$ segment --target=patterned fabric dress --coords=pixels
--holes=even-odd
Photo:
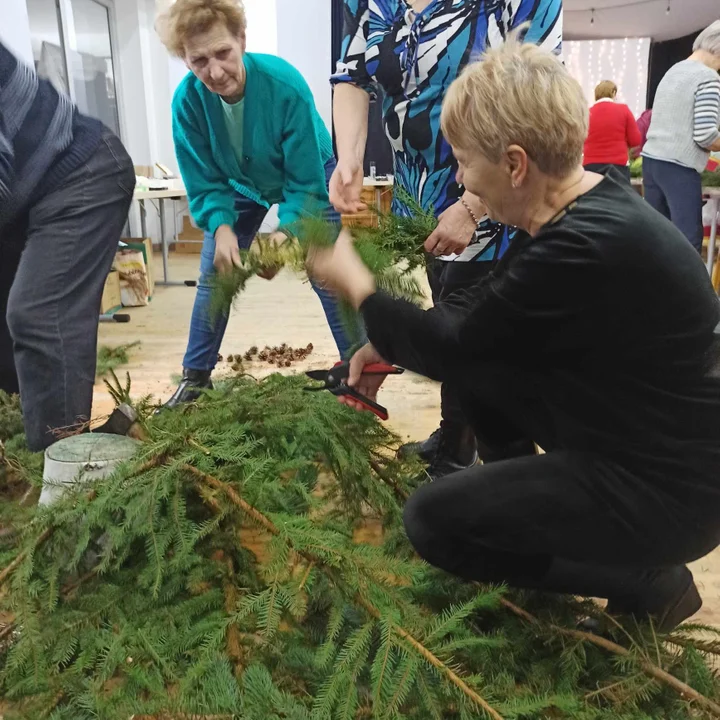
[[[371,93],[377,83],[385,90],[383,113],[386,132],[393,149],[396,183],[427,208],[432,206],[438,215],[455,203],[463,193],[456,181],[457,163],[440,129],[441,108],[446,91],[467,64],[479,58],[485,49],[500,45],[509,32],[525,23],[531,23],[525,39],[554,52],[560,53],[562,34],[562,0],[433,0],[421,13],[415,13],[405,0],[345,0],[345,31],[341,57],[332,84],[347,82],[355,84]],[[498,259],[507,248],[512,231],[486,219],[480,223],[473,242],[459,258],[450,255],[447,259],[490,261]],[[396,196],[393,211],[402,214],[409,211]]]

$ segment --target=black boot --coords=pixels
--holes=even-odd
[[[478,459],[476,438],[472,427],[464,425],[454,425],[443,421],[440,428],[438,445],[435,453],[427,469],[427,473],[432,481],[436,481],[448,475],[471,467],[477,463]]]
[[[702,601],[689,569],[684,566],[658,569],[642,570],[589,565],[556,558],[547,573],[536,583],[526,583],[527,587],[546,591],[608,599],[608,614],[630,615],[641,621],[652,618],[659,632],[668,633],[700,610]]]
[[[432,462],[437,452],[440,443],[442,431],[442,426],[434,431],[428,438],[422,441],[407,443],[401,446],[397,453],[398,458],[405,459],[416,456],[428,465]]]
[[[192,402],[198,399],[202,393],[202,389],[212,389],[213,385],[211,379],[211,371],[195,370],[184,368],[182,380],[172,397],[162,406],[162,409],[173,409],[182,404]]]

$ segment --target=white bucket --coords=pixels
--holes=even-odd
[[[104,478],[110,474],[122,462],[131,459],[141,446],[140,442],[124,436],[104,434],[82,434],[61,440],[46,449],[43,478],[43,488],[39,501],[40,505],[48,506],[58,500],[67,488]]]

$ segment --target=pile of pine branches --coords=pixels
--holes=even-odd
[[[50,508],[38,510],[14,544],[0,550],[0,670],[0,711],[7,720],[174,720],[219,718],[318,720],[374,718],[576,718],[582,720],[646,720],[720,716],[718,684],[704,657],[719,650],[714,643],[693,641],[693,627],[661,639],[648,627],[618,628],[610,640],[577,631],[576,618],[595,606],[532,594],[511,597],[505,590],[465,584],[425,565],[415,557],[402,528],[402,505],[418,480],[418,467],[395,459],[398,439],[371,415],[352,412],[326,393],[304,393],[304,379],[274,375],[260,382],[242,376],[183,409],[143,420],[147,437],[136,459],[95,485],[81,488]],[[383,527],[381,544],[358,543],[358,528],[372,521]],[[117,388],[117,399],[127,400],[129,387]]]

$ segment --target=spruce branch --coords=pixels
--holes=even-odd
[[[406,630],[398,625],[393,625],[393,631],[427,662],[435,668],[443,675],[468,698],[479,707],[493,720],[503,720],[502,716],[495,710],[455,672]],[[221,491],[252,520],[274,536],[281,533],[273,522],[262,513],[242,499],[233,488],[214,477],[187,465],[182,468],[194,475],[213,488]],[[382,615],[380,610],[360,595],[355,595],[355,602],[376,620],[382,620]],[[306,551],[296,551],[299,555],[303,556],[308,563],[316,564],[328,572],[322,559],[314,556]],[[334,569],[330,568],[329,572],[332,580],[337,581]]]
[[[20,553],[7,567],[0,572],[0,586],[5,582],[27,557],[30,551],[26,550]],[[33,552],[39,548],[52,534],[54,529],[53,527],[47,527],[35,541],[32,551]]]
[[[501,598],[500,602],[508,610],[532,625],[549,630],[557,634],[594,645],[624,659],[629,659],[637,664],[645,674],[674,690],[683,700],[694,703],[716,717],[720,718],[720,706],[685,683],[645,658],[636,659],[629,650],[608,639],[588,632],[562,627],[555,624],[545,624],[528,612],[505,598]]]

